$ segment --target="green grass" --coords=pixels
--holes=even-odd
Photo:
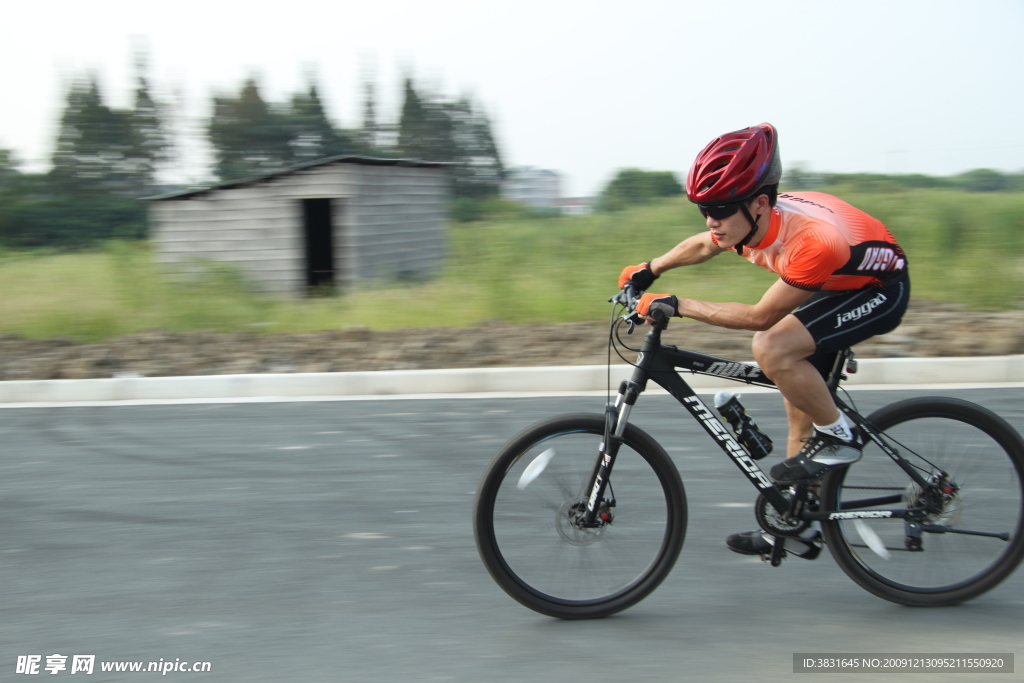
[[[703,229],[702,218],[685,199],[673,199],[653,206],[585,217],[532,218],[511,216],[482,222],[453,224],[448,236],[449,257],[440,276],[427,284],[366,286],[343,296],[296,301],[256,294],[234,270],[215,265],[202,280],[183,283],[160,270],[144,243],[111,243],[101,250],[79,253],[0,251],[0,330],[37,338],[65,336],[91,341],[148,330],[194,331],[310,332],[358,325],[378,329],[430,326],[469,326],[493,319],[525,323],[606,319],[620,268],[660,255],[680,240]],[[1024,307],[1024,193],[974,193],[934,190],[858,193],[832,189],[833,193],[885,221],[909,253],[915,295],[982,308],[1017,309]],[[706,263],[670,272],[660,279],[655,288],[691,298],[754,303],[776,277],[730,253]]]

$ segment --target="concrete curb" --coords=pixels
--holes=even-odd
[[[608,384],[608,368],[604,366],[569,366],[564,367],[498,368],[295,374],[272,374],[72,380],[16,381],[0,382],[0,404],[65,403],[283,398],[332,398],[358,396],[426,395],[500,393],[576,393],[604,391]],[[861,385],[1004,384],[1024,382],[1024,355],[964,358],[896,358],[859,360],[859,370],[844,385],[853,387]],[[689,374],[685,378],[697,391],[737,387],[737,382],[715,377]],[[631,374],[631,366],[616,365],[611,367],[611,385],[613,389]]]

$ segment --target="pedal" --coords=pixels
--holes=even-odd
[[[922,541],[922,526],[919,522],[908,519],[905,522],[906,535],[905,540],[905,546],[908,551],[913,552],[924,552]]]
[[[774,541],[772,551],[768,559],[769,562],[772,567],[779,567],[786,552],[785,547],[785,540],[783,537],[773,536]]]

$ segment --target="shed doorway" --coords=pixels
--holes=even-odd
[[[303,209],[306,278],[309,294],[332,294],[335,290],[335,263],[333,225],[332,217],[334,209],[331,199],[302,199]]]

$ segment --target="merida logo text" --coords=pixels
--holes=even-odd
[[[711,434],[725,446],[728,453],[739,465],[749,478],[754,481],[755,485],[762,489],[773,488],[773,483],[754,462],[740,444],[735,441],[719,420],[717,420],[696,396],[690,396],[683,399],[685,403],[690,404],[705,427]]]
[[[855,321],[871,313],[878,306],[887,301],[887,297],[880,292],[876,297],[855,309],[851,311],[837,315],[837,323],[834,329],[837,329],[847,322],[851,321]]]
[[[857,519],[876,518],[890,518],[894,514],[889,509],[882,511],[862,511],[840,512],[834,512],[829,514],[829,520]]]

